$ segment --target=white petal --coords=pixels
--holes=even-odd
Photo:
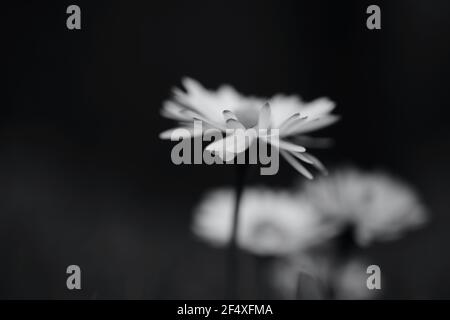
[[[238,120],[236,116],[232,111],[228,110],[224,110],[222,113],[226,122],[227,120],[231,119]]]
[[[303,113],[302,114],[307,116],[310,118],[317,118],[326,114],[330,113],[335,107],[335,103],[329,99],[327,98],[319,98],[305,105]]]
[[[185,87],[187,91],[194,94],[203,93],[206,91],[207,91],[200,83],[192,78],[186,77],[185,76],[182,80],[182,83],[184,87]]]
[[[303,133],[312,131],[317,130],[330,125],[334,123],[340,119],[340,117],[336,115],[326,115],[324,117],[312,120],[302,124],[295,129],[291,134],[291,135]]]
[[[278,142],[274,142],[270,141],[271,143],[272,144],[282,149],[284,149],[293,152],[305,152],[306,150],[303,146],[297,145],[293,143],[283,140],[279,140]]]
[[[299,128],[306,122],[308,118],[306,117],[302,117],[292,121],[286,126],[285,126],[283,130],[280,130],[280,135],[283,136],[287,136],[292,135],[292,132],[294,132]]]
[[[193,119],[195,121],[201,121],[210,126],[213,128],[215,128],[219,129],[223,131],[225,131],[226,128],[222,125],[212,121],[210,121],[207,119],[203,117],[194,116]]]
[[[321,161],[316,157],[309,153],[303,153],[303,156],[311,160],[311,164],[320,171],[324,174],[327,175],[328,173],[328,171]]]
[[[279,129],[280,131],[286,128],[296,120],[300,118],[300,113],[295,113],[289,117],[285,120],[283,121],[279,127]]]
[[[222,158],[228,153],[238,154],[246,150],[256,137],[253,135],[242,134],[232,134],[228,136],[223,139],[216,141],[210,144],[206,147],[206,150],[212,152],[217,152]]]
[[[191,120],[195,116],[200,116],[199,114],[189,109],[187,109],[171,101],[165,101],[163,107],[161,110],[161,115],[167,118],[180,121],[187,121]]]
[[[268,129],[270,128],[271,120],[271,111],[269,103],[266,102],[261,109],[259,115],[258,128],[261,129]]]
[[[216,117],[220,115],[219,107],[217,104],[216,106],[218,97],[215,93],[210,91],[202,86],[199,82],[193,79],[189,78],[183,78],[182,83],[187,92],[185,92],[177,88],[173,89],[174,100],[185,108],[193,111],[199,113],[203,117],[216,121],[220,120]]]
[[[313,179],[313,177],[311,173],[291,155],[287,152],[282,150],[280,150],[280,152],[283,156],[296,170],[307,178],[309,179]]]
[[[226,128],[229,129],[238,129],[245,130],[244,124],[243,126],[238,120],[232,119],[231,118],[226,121]]]
[[[305,162],[309,164],[313,164],[313,161],[304,155],[305,153],[296,152],[292,152],[292,155]]]
[[[161,132],[159,135],[160,139],[168,139],[175,140],[193,138],[197,136],[201,136],[203,134],[202,130],[194,130],[193,128],[183,127],[178,127],[176,128],[171,129]]]

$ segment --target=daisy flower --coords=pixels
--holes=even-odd
[[[304,102],[297,96],[276,95],[270,99],[250,96],[244,96],[228,85],[221,86],[216,91],[208,90],[195,80],[185,77],[182,81],[185,91],[178,88],[173,89],[173,98],[164,103],[161,114],[165,117],[178,121],[179,126],[173,129],[165,131],[160,134],[161,139],[170,139],[174,137],[189,138],[203,135],[204,131],[210,129],[219,130],[225,134],[224,138],[213,142],[207,146],[206,150],[217,154],[226,161],[232,160],[236,155],[245,151],[257,138],[274,147],[295,169],[306,177],[312,179],[312,175],[301,162],[307,163],[325,172],[323,164],[315,157],[306,151],[305,146],[314,139],[306,135],[311,132],[330,125],[338,120],[338,116],[330,113],[336,105],[328,98],[320,98],[308,103]],[[201,121],[203,130],[194,130],[194,121]]]
[[[424,207],[413,190],[407,185],[383,173],[363,173],[354,169],[345,169],[328,176],[303,184],[301,188],[302,193],[315,207],[317,211],[344,228],[349,226],[353,231],[354,238],[359,245],[367,245],[376,240],[388,240],[398,238],[407,230],[418,227],[425,223],[427,216]]]
[[[334,234],[332,227],[328,224],[324,224],[322,219],[306,201],[302,201],[289,192],[281,191],[274,192],[264,189],[249,188],[243,194],[241,202],[239,227],[237,231],[237,243],[241,248],[258,255],[282,255],[297,251],[307,247],[321,243]],[[231,235],[233,207],[235,195],[233,191],[228,189],[221,189],[207,194],[195,212],[192,227],[193,231],[198,237],[215,246],[225,246],[229,243]]]

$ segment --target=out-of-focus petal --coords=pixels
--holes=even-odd
[[[269,129],[271,124],[271,109],[269,103],[266,102],[261,109],[259,114],[258,127],[260,129]]]
[[[302,164],[295,160],[295,159],[290,153],[283,150],[280,150],[280,152],[285,159],[300,173],[307,178],[311,180],[313,177],[312,175]]]

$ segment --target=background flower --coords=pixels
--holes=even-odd
[[[272,271],[272,284],[274,288],[282,298],[289,299],[299,298],[308,299],[371,299],[375,297],[375,292],[367,288],[366,283],[368,275],[366,274],[367,266],[362,259],[355,258],[337,263],[328,256],[320,254],[314,255],[305,253],[277,261],[273,266]],[[298,296],[298,285],[303,286],[301,297]]]
[[[326,177],[321,177],[314,181],[302,184],[301,194],[307,198],[321,214],[342,227],[350,226],[353,230],[355,239],[359,245],[366,245],[375,240],[388,240],[397,238],[405,231],[422,225],[426,220],[426,211],[413,190],[407,185],[383,173],[363,173],[354,169],[342,169]]]
[[[241,209],[240,223],[237,236],[238,246],[253,253],[263,255],[277,255],[290,253],[321,242],[333,235],[333,229],[329,224],[324,224],[322,219],[306,201],[302,201],[290,193],[283,191],[276,192],[263,189],[248,188],[244,193],[241,204]],[[192,227],[195,234],[202,239],[216,246],[223,246],[229,242],[231,230],[231,221],[234,199],[234,193],[228,189],[222,189],[207,194],[195,212]]]

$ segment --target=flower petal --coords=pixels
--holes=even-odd
[[[226,122],[227,121],[230,119],[238,120],[236,116],[232,111],[228,110],[224,110],[222,113]]]
[[[295,132],[296,129],[306,122],[308,118],[306,117],[307,116],[296,119],[295,119],[292,121],[281,130],[280,128],[280,135],[283,136],[287,136],[292,135],[292,132]]]
[[[193,119],[195,121],[201,121],[205,123],[213,128],[217,128],[223,131],[225,131],[226,128],[222,125],[214,122],[212,121],[207,120],[206,118],[202,117],[194,116]]]
[[[321,118],[317,118],[313,120],[311,120],[301,124],[293,130],[290,134],[291,135],[304,133],[312,131],[317,130],[330,125],[334,123],[340,119],[340,117],[336,115],[326,115]]]
[[[266,102],[261,109],[259,114],[258,127],[260,129],[268,129],[270,128],[271,120],[271,109],[269,103]]]
[[[199,136],[203,134],[202,130],[194,130],[194,128],[190,127],[176,127],[178,128],[174,128],[161,132],[159,135],[160,139],[165,139],[176,140],[193,138]]]
[[[187,121],[191,120],[195,116],[201,116],[198,113],[189,109],[186,109],[178,104],[171,101],[166,101],[163,106],[161,110],[161,115],[167,118],[180,121]]]
[[[302,161],[303,161],[309,164],[313,164],[313,161],[304,155],[306,153],[295,152],[291,152],[293,156],[294,156]]]
[[[243,133],[232,134],[228,136],[223,139],[216,141],[210,144],[206,147],[206,150],[212,152],[217,152],[222,159],[229,153],[237,154],[242,152],[246,150],[256,137],[243,131]]]
[[[279,129],[280,131],[286,128],[296,120],[300,118],[300,113],[295,113],[289,117],[285,120],[283,121],[279,127]]]
[[[288,152],[284,151],[285,150],[280,150],[280,152],[285,159],[300,173],[310,180],[314,178],[313,177],[311,173],[299,162]]]
[[[310,102],[305,106],[303,111],[302,114],[307,116],[310,118],[317,118],[330,113],[335,107],[335,103],[329,99],[324,97],[325,98],[319,98],[315,100]]]
[[[243,126],[238,120],[232,119],[231,118],[226,121],[226,128],[229,129],[238,129],[245,130],[244,124]]]
[[[310,160],[312,165],[324,174],[324,175],[328,175],[328,171],[321,161],[316,157],[309,153],[304,152],[302,155]]]
[[[231,160],[234,156],[235,155],[230,152],[226,152],[226,143],[225,139],[229,138],[227,136],[226,138],[215,141],[207,146],[205,150],[218,155],[221,159],[226,161]]]
[[[220,115],[219,107],[216,103],[218,98],[216,94],[205,88],[197,81],[191,78],[186,78],[186,77],[182,79],[182,83],[187,92],[185,92],[178,88],[173,88],[174,101],[181,105],[185,108],[193,111],[208,119],[211,119],[217,122]]]
[[[305,152],[306,150],[303,146],[297,145],[293,143],[284,140],[280,140],[276,142],[271,142],[271,144],[272,144],[280,148],[280,149],[284,149],[293,152]]]

